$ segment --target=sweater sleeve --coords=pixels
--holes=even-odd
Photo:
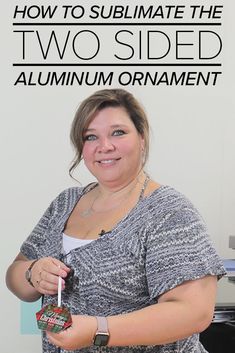
[[[42,245],[45,241],[46,233],[47,232],[54,209],[54,201],[53,201],[44,213],[32,231],[27,238],[23,243],[21,246],[20,250],[22,254],[30,260],[39,258],[39,250]]]
[[[84,187],[71,187],[61,192],[52,202],[42,216],[37,224],[34,228],[31,233],[23,243],[20,250],[24,256],[31,260],[46,256],[59,256],[61,252],[61,232],[62,232],[66,222],[76,203],[83,192]]]
[[[149,291],[151,299],[156,298],[162,294],[186,281],[201,278],[207,275],[215,275],[220,278],[225,272],[222,262],[215,250],[208,235],[205,224],[198,212],[191,204],[183,206],[173,212],[168,212],[163,219],[160,228],[154,227],[154,220],[152,230],[148,237],[147,245],[146,264],[146,273]]]

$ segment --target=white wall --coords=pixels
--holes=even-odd
[[[22,336],[19,331],[20,303],[5,287],[4,282],[5,270],[17,253],[22,242],[29,233],[51,200],[63,189],[74,184],[68,175],[68,167],[73,155],[69,140],[70,125],[75,111],[80,101],[102,86],[48,87],[13,87],[17,70],[11,66],[15,53],[15,38],[12,33],[12,13],[17,2],[2,4],[1,19],[1,134],[0,142],[1,146],[1,264],[2,302],[1,311],[4,318],[0,335],[4,353],[11,353],[16,350],[20,353],[40,352],[40,336]],[[204,87],[167,87],[141,86],[127,87],[144,105],[147,111],[152,129],[151,150],[148,171],[154,179],[164,184],[170,184],[187,195],[200,210],[208,225],[212,239],[221,257],[235,257],[234,251],[228,249],[228,236],[235,233],[235,151],[234,54],[234,3],[230,1],[223,1],[224,9],[222,30],[223,34],[222,77],[216,86]],[[80,168],[77,175],[85,185],[91,178],[84,169]],[[226,295],[232,301],[235,289],[229,286]],[[175,3],[173,1],[162,1],[161,4]],[[111,1],[102,1],[103,4],[116,3]],[[222,4],[218,1],[210,1],[211,4]],[[203,4],[204,2],[194,1],[194,3]],[[135,3],[144,4],[143,0]],[[86,4],[92,2],[79,1]],[[64,4],[72,2],[64,1]]]

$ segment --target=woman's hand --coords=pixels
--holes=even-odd
[[[49,295],[53,295],[57,293],[58,281],[59,275],[62,279],[62,289],[66,288],[65,287],[65,282],[64,280],[67,276],[70,271],[70,268],[66,266],[63,262],[51,257],[46,257],[38,260],[33,267],[31,273],[31,280],[35,288],[39,293]]]
[[[74,350],[82,348],[91,346],[93,343],[93,338],[95,334],[97,327],[96,318],[91,316],[72,315],[72,326],[65,330],[58,333],[54,333],[47,331],[47,337],[51,343],[66,350]]]
[[[54,258],[50,257],[42,258],[36,261],[31,270],[31,281],[33,285],[32,287],[26,279],[25,274],[33,260],[29,260],[21,253],[19,253],[13,262],[9,267],[6,274],[6,283],[8,288],[19,298],[24,301],[30,302],[38,300],[43,294],[49,295],[53,295],[57,293],[57,289],[59,276],[61,276],[63,280],[62,287],[63,289],[65,287],[64,280],[67,276],[69,274],[70,270],[64,263]]]

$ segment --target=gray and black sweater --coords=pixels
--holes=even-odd
[[[213,275],[222,276],[225,272],[221,261],[211,243],[204,222],[196,209],[186,197],[169,186],[162,186],[150,195],[140,199],[135,207],[110,231],[88,244],[75,249],[71,251],[68,264],[74,271],[73,277],[68,280],[68,284],[62,295],[62,304],[70,308],[71,314],[82,314],[96,316],[106,316],[131,312],[155,304],[160,295],[186,281],[200,278],[206,275]],[[51,256],[66,261],[62,254],[62,234],[68,217],[86,189],[82,187],[66,189],[53,201],[29,236],[21,247],[21,252],[29,259],[35,259],[47,256]],[[168,353],[202,353],[207,352],[199,342],[199,338],[196,334],[187,338],[170,344],[155,346],[112,347],[91,347],[74,351],[82,353],[108,352],[119,353],[141,352]],[[43,353],[57,353],[59,349],[49,343],[43,334]],[[57,296],[44,296],[44,305],[57,302]]]

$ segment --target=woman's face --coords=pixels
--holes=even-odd
[[[142,158],[144,146],[144,142],[143,138],[138,132],[134,124],[125,109],[121,107],[107,107],[98,112],[93,119],[84,133],[84,137],[83,156],[85,164],[89,170],[97,179],[102,184],[106,184],[112,186],[121,186],[126,184],[136,177],[142,165]]]

